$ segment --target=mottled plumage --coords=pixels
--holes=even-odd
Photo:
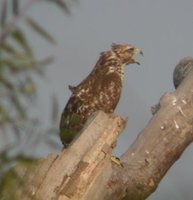
[[[60,137],[65,148],[79,135],[79,134],[84,125],[89,117],[97,110],[101,110],[107,113],[112,113],[117,105],[120,98],[124,75],[124,67],[129,64],[134,63],[140,64],[134,59],[135,54],[142,53],[139,49],[127,44],[125,45],[113,44],[111,50],[109,51],[102,52],[99,59],[94,68],[91,72],[77,87],[69,86],[70,91],[71,90],[72,94],[63,112],[61,117],[60,128]]]

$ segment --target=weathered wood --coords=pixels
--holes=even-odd
[[[125,125],[126,121],[117,116],[113,115],[108,115],[100,111],[94,116],[92,118],[80,136],[69,148],[64,150],[60,155],[51,155],[46,159],[34,164],[35,166],[25,170],[26,174],[22,177],[25,179],[28,192],[26,197],[24,198],[23,194],[19,193],[23,199],[38,199],[44,200],[51,199],[71,199],[76,200],[85,199],[84,195],[87,195],[92,188],[93,183],[97,176],[101,173],[103,173],[103,169],[106,164],[111,162],[111,156],[112,150],[115,145],[118,136],[121,132]]]
[[[110,159],[113,147],[118,136],[124,127],[125,121],[119,117],[112,115],[108,115],[100,112],[93,118],[91,123],[86,127],[82,134],[69,149],[62,152],[61,155],[49,157],[35,165],[34,169],[28,169],[22,172],[28,191],[31,195],[21,199],[43,199],[78,200],[119,200],[123,199],[138,200],[142,200],[149,196],[156,188],[167,171],[181,155],[185,149],[193,140],[193,71],[182,83],[174,93],[166,93],[160,100],[161,107],[138,136],[134,143],[131,146],[121,157],[121,165],[114,164]]]
[[[107,198],[112,200],[116,199],[128,199],[137,200],[144,199],[150,195],[156,188],[167,171],[180,157],[186,148],[193,140],[193,70],[175,92],[163,95],[160,101],[161,107],[154,117],[149,122],[145,128],[140,133],[135,141],[128,150],[121,157],[121,161],[124,167],[124,170],[120,169],[113,171],[114,174],[110,180],[109,183],[116,182],[112,186],[112,191],[111,198]]]

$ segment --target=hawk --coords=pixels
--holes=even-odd
[[[124,69],[126,65],[134,63],[139,64],[134,58],[136,54],[143,54],[141,50],[129,44],[115,44],[113,43],[110,50],[101,53],[99,59],[96,64],[94,68],[88,76],[78,85],[74,87],[69,85],[69,89],[71,90],[72,94],[65,107],[61,116],[60,127],[60,137],[65,149],[79,134],[81,130],[90,116],[96,111],[101,110],[107,113],[113,113],[119,101],[124,77]]]

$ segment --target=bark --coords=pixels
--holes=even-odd
[[[151,193],[155,191],[159,183],[168,170],[182,154],[185,149],[193,140],[193,80],[193,70],[175,92],[163,95],[160,101],[161,108],[153,117],[146,126],[139,134],[135,141],[124,154],[120,158],[120,164],[112,161],[111,154],[116,142],[118,136],[124,128],[126,121],[115,115],[108,115],[102,112],[98,112],[90,121],[81,135],[68,149],[63,151],[60,155],[51,155],[35,164],[27,169],[17,166],[18,171],[20,175],[25,181],[26,185],[25,189],[21,188],[18,191],[18,195],[23,199],[82,200],[122,200],[120,199],[139,200],[146,199]]]

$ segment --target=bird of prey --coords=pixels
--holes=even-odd
[[[126,65],[134,63],[139,64],[134,58],[136,54],[143,54],[141,50],[129,44],[115,44],[113,43],[110,50],[101,53],[99,59],[96,64],[94,68],[88,76],[78,85],[74,87],[69,85],[69,89],[71,90],[72,94],[65,107],[61,116],[60,127],[60,137],[65,149],[66,148],[77,137],[88,119],[95,111],[101,110],[107,113],[113,113],[118,103],[120,98],[124,75],[124,69]]]

